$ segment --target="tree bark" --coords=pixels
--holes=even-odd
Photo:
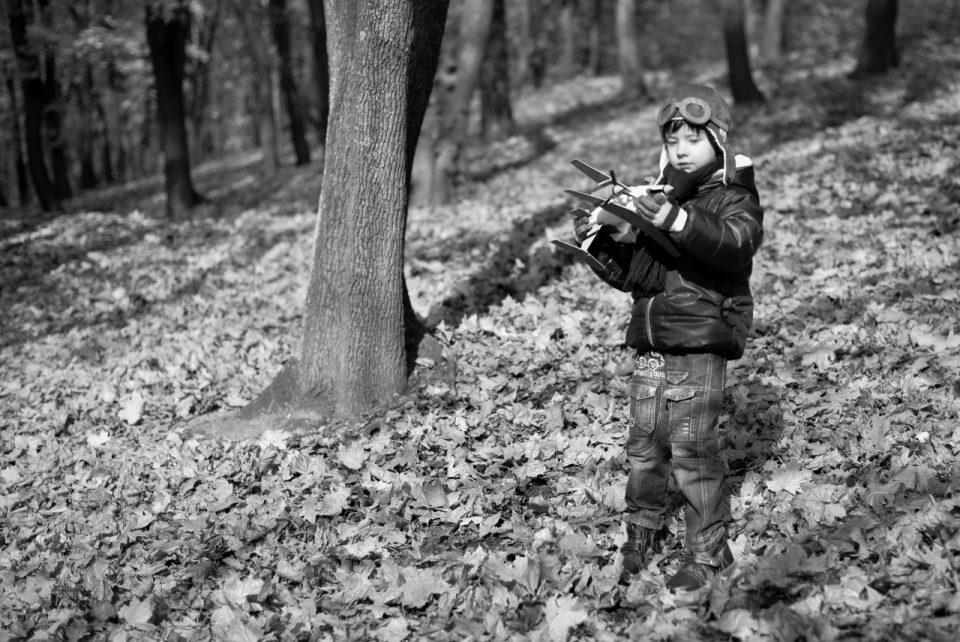
[[[530,77],[530,67],[534,41],[531,23],[531,9],[530,4],[533,0],[512,0],[513,8],[516,32],[515,64],[513,78],[516,86],[521,87],[527,83]]]
[[[93,70],[91,65],[88,63],[84,65],[82,76],[78,82],[78,90],[80,106],[79,152],[81,170],[79,187],[83,190],[88,190],[97,186],[98,181],[95,169],[94,156],[94,121],[95,113],[93,93]]]
[[[484,138],[488,141],[498,140],[511,136],[515,128],[510,97],[510,70],[506,34],[506,16],[504,0],[493,0],[490,31],[481,72],[481,121]]]
[[[43,132],[43,115],[47,105],[48,94],[41,75],[41,65],[39,57],[31,48],[27,35],[29,20],[28,11],[32,15],[32,4],[22,0],[10,0],[8,11],[11,36],[19,68],[24,105],[24,133],[27,152],[27,160],[30,178],[42,209],[46,212],[56,212],[63,211],[62,203],[56,195],[56,189],[47,170],[44,155]]]
[[[169,20],[167,21],[163,5],[152,2],[147,3],[146,16],[146,33],[154,72],[157,100],[157,112],[163,153],[166,197],[166,209],[168,217],[175,220],[185,218],[193,207],[202,200],[193,185],[191,176],[188,138],[186,129],[183,84],[185,69],[186,47],[190,31],[190,13],[186,0],[176,0]]]
[[[730,87],[734,102],[740,104],[755,102],[762,102],[766,99],[756,86],[752,74],[744,26],[744,0],[722,0],[721,5],[724,27],[724,34],[727,56]]]
[[[280,63],[280,87],[286,107],[289,120],[291,140],[295,153],[297,167],[311,163],[310,148],[306,139],[303,112],[299,90],[294,77],[289,22],[287,11],[286,0],[270,0],[270,21]]]
[[[558,72],[558,77],[563,80],[571,79],[576,73],[577,43],[573,0],[563,0],[559,13],[560,41]]]
[[[442,92],[437,103],[439,118],[439,134],[434,144],[435,174],[432,184],[432,191],[429,199],[432,204],[448,203],[453,196],[460,171],[460,157],[468,128],[471,100],[477,87],[484,56],[484,52],[490,31],[493,12],[493,0],[465,0],[462,10],[455,84],[450,92]]]
[[[20,207],[24,207],[28,205],[31,199],[30,184],[27,166],[23,151],[23,136],[20,124],[20,111],[18,103],[15,84],[12,77],[7,77],[7,89],[10,96],[12,131],[18,194]]]
[[[311,17],[312,46],[314,54],[314,73],[316,87],[317,115],[315,125],[321,149],[325,149],[325,144],[329,119],[329,101],[330,83],[329,64],[326,29],[323,0],[308,0]]]
[[[301,389],[306,395],[326,396],[335,415],[354,416],[390,399],[404,388],[407,372],[405,341],[405,285],[403,277],[403,252],[410,171],[436,65],[448,3],[435,0],[327,0],[328,33],[332,60],[331,122],[328,137],[328,158],[321,192],[313,268],[307,298],[302,358],[300,363]],[[364,167],[364,180],[358,182],[355,168]],[[354,82],[362,74],[367,82]]]
[[[896,23],[898,8],[897,0],[868,0],[865,13],[865,22],[864,35],[859,52],[857,64],[850,76],[857,77],[886,73],[890,68],[899,66],[899,55],[896,39]]]
[[[773,66],[779,65],[783,54],[784,31],[786,22],[785,16],[786,10],[786,0],[767,0],[765,11],[763,15],[763,33],[760,39],[760,52],[761,58],[765,64]]]
[[[406,339],[420,322],[411,307],[403,276],[403,250],[410,171],[440,47],[447,3],[436,0],[327,0],[326,12],[331,61],[331,105],[326,164],[320,196],[313,262],[307,296],[301,359],[283,368],[267,389],[237,415],[236,421],[224,426],[215,418],[195,423],[192,431],[235,436],[255,434],[269,427],[316,429],[326,418],[354,418],[389,400],[405,388],[408,370]],[[363,179],[358,181],[357,168],[363,168]]]
[[[651,99],[643,78],[642,66],[636,27],[636,0],[617,0],[616,9],[616,25],[618,60],[618,65],[622,86],[622,96],[629,101],[641,101],[646,102]]]
[[[213,10],[204,16],[203,24],[197,35],[197,46],[203,55],[195,57],[190,82],[193,90],[190,110],[192,158],[194,162],[199,162],[210,149],[206,122],[211,90],[210,73],[215,41],[220,26],[224,0],[214,0]]]
[[[246,38],[246,48],[253,64],[254,76],[251,84],[254,98],[255,119],[258,124],[258,141],[262,151],[262,169],[265,176],[275,176],[280,163],[278,145],[277,119],[273,104],[273,68],[271,56],[263,34],[264,16],[253,6],[239,10],[239,17],[244,26]]]

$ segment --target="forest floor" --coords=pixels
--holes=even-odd
[[[287,168],[268,182],[257,177],[254,156],[198,170],[197,186],[211,198],[191,223],[167,224],[157,184],[84,196],[73,213],[42,222],[8,216],[0,222],[0,640],[629,640],[952,640],[960,625],[960,165],[960,58],[955,47],[912,49],[899,70],[876,80],[849,81],[850,63],[793,67],[765,106],[736,110],[735,146],[755,159],[767,232],[755,268],[756,321],[745,357],[729,365],[722,431],[738,572],[688,604],[663,588],[678,563],[683,521],[675,491],[668,546],[631,585],[619,585],[630,354],[622,344],[630,299],[600,283],[586,267],[554,252],[548,240],[572,235],[564,189],[587,187],[568,160],[578,158],[637,183],[657,170],[656,105],[620,104],[615,79],[583,79],[523,96],[516,109],[527,134],[470,150],[471,178],[454,205],[409,213],[406,275],[415,305],[432,323],[459,367],[455,385],[424,384],[378,415],[304,436],[267,431],[259,440],[216,442],[183,433],[187,419],[249,403],[297,352],[319,190],[318,167]],[[670,89],[653,84],[658,100]]]

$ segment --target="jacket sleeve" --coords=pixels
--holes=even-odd
[[[746,266],[760,247],[763,237],[763,211],[755,197],[746,189],[736,188],[729,197],[725,198],[716,212],[695,205],[684,207],[688,215],[687,223],[681,231],[670,236],[688,253],[696,257],[710,268],[726,273],[733,273]]]
[[[616,289],[626,292],[630,292],[634,285],[628,278],[630,267],[634,254],[634,246],[630,244],[614,241],[602,227],[587,251],[603,264],[605,269],[601,271],[593,269],[599,278]]]

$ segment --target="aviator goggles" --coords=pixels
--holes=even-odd
[[[692,124],[698,125],[702,125],[710,121],[712,114],[711,108],[704,100],[694,97],[687,97],[678,102],[674,101],[664,106],[659,113],[658,118],[658,127],[662,127],[671,120],[673,120],[678,112],[682,118]]]

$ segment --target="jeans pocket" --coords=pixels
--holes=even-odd
[[[671,442],[688,442],[697,440],[698,427],[702,419],[703,411],[703,394],[698,395],[699,389],[692,387],[675,386],[666,388],[664,394],[670,425]]]
[[[651,435],[656,425],[657,409],[656,386],[632,381],[630,389],[630,414],[633,424],[633,430],[645,435]]]

